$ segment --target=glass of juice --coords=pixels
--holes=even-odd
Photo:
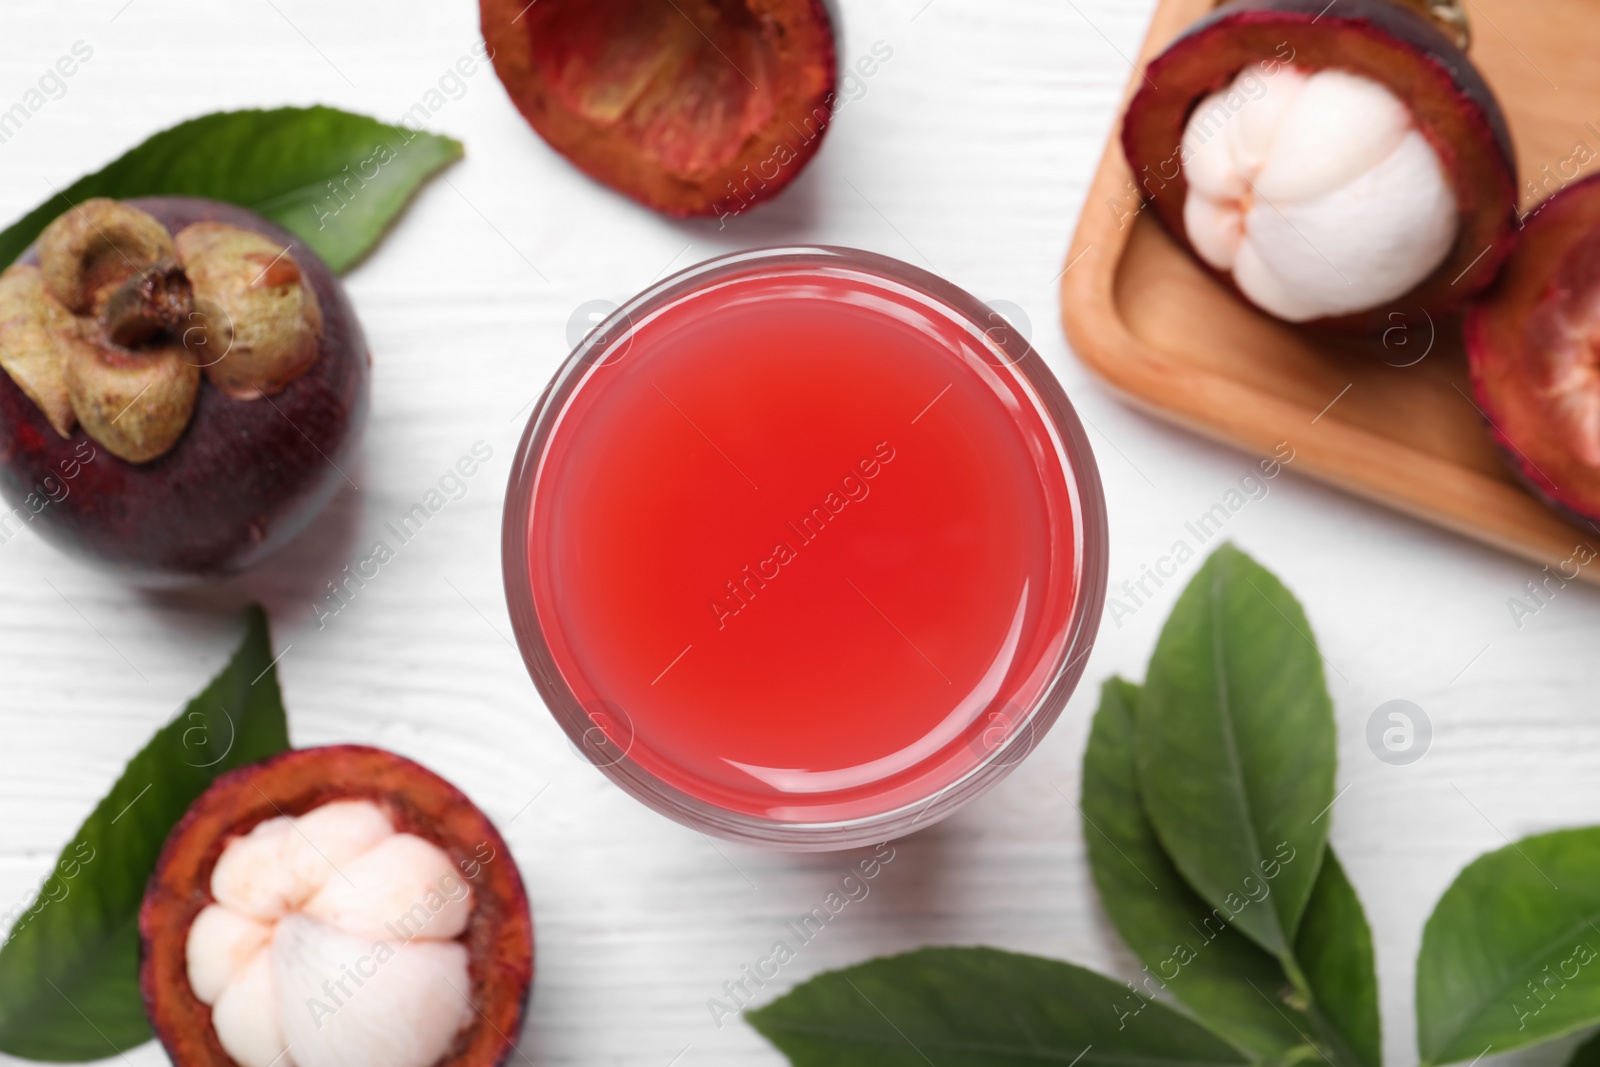
[[[504,577],[518,644],[539,691],[570,739],[618,785],[654,809],[705,833],[799,851],[879,843],[936,821],[991,787],[1036,745],[1068,700],[1091,649],[1106,590],[1107,538],[1104,496],[1087,438],[1060,386],[1026,339],[978,300],[934,275],[888,257],[837,247],[790,247],[723,255],[658,283],[612,314],[566,360],[534,410],[513,467],[503,522]]]

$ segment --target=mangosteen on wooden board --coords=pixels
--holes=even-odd
[[[1122,141],[1135,180],[1165,229],[1209,270],[1259,308],[1287,321],[1348,329],[1366,326],[1373,311],[1403,301],[1433,314],[1451,311],[1494,280],[1516,220],[1517,184],[1509,130],[1487,83],[1443,27],[1393,0],[1233,0],[1200,21],[1151,62],[1123,120]]]
[[[1590,177],[1555,194],[1531,213],[1494,288],[1485,293],[1467,312],[1465,336],[1474,394],[1492,435],[1521,480],[1565,514],[1591,528],[1600,522],[1600,178]]]
[[[141,986],[152,1027],[177,1067],[497,1067],[513,1052],[533,977],[533,929],[523,882],[504,841],[483,813],[449,783],[411,761],[384,751],[355,745],[293,751],[222,776],[199,798],[169,836],[140,908]]]
[[[735,215],[786,188],[814,155],[832,118],[837,80],[834,28],[822,0],[539,0],[480,0],[482,30],[497,73],[522,115],[548,143],[591,177],[654,209],[673,216]]]
[[[301,531],[345,481],[368,403],[369,353],[361,328],[339,281],[314,252],[263,218],[230,204],[184,197],[89,200],[68,208],[0,278],[0,487],[11,510],[0,518],[7,539],[26,524],[63,548],[138,582],[162,583],[235,572],[257,563]]]

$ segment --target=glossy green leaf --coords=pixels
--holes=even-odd
[[[1600,826],[1536,835],[1482,856],[1466,867],[1441,897],[1425,927],[1417,967],[1416,991],[1418,1046],[1423,1064],[1440,1064],[1473,1059],[1486,1051],[1497,1053],[1555,1038],[1600,1022]]]
[[[63,852],[34,905],[22,911],[0,953],[0,1051],[29,1059],[76,1062],[107,1057],[149,1040],[150,1032],[138,986],[138,912],[147,882],[170,830],[218,775],[288,749],[289,743],[265,614],[253,607],[244,641],[225,670],[136,755]]]
[[[1319,1039],[1332,1062],[1342,1067],[1379,1067],[1382,1061],[1380,1006],[1371,933],[1360,900],[1331,847],[1325,852],[1319,875],[1296,937],[1295,955],[1313,995],[1309,1010]]]
[[[211,113],[162,131],[97,172],[76,181],[0,234],[0,264],[11,264],[50,221],[76,203],[96,195],[117,198],[158,195],[187,195],[231,202],[254,210],[294,233],[340,273],[360,261],[427,178],[462,155],[462,144],[449,138],[382,123],[368,117],[321,106]]]
[[[1276,958],[1234,929],[1220,910],[1209,905],[1192,890],[1164,852],[1145,814],[1139,791],[1135,759],[1137,686],[1116,677],[1105,683],[1084,758],[1081,805],[1090,866],[1103,906],[1123,939],[1145,965],[1144,978],[1152,992],[1164,988],[1189,1007],[1205,1024],[1244,1050],[1260,1057],[1275,1056],[1307,1043],[1314,1026],[1309,1018],[1291,1006],[1295,991]]]
[[[1274,576],[1232,545],[1216,550],[1180,597],[1157,643],[1138,709],[1138,772],[1147,812],[1164,847],[1184,876],[1206,901],[1231,917],[1233,925],[1288,964],[1301,915],[1315,885],[1329,822],[1323,816],[1334,798],[1335,725],[1320,658],[1301,606]]]
[[[1246,1063],[1239,1051],[1172,1009],[1134,994],[1128,986],[1066,963],[987,948],[929,948],[820,975],[767,1006],[747,1014],[748,1021],[799,1067],[1018,1067],[1052,1063],[1082,1067],[1184,1067]]]

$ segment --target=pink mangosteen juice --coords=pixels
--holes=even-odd
[[[969,296],[903,263],[840,249],[797,249],[728,256],[667,281],[614,315],[572,355],[536,412],[516,467],[507,511],[506,572],[515,623],[534,678],[569,733],[614,779],[649,804],[702,829],[791,847],[820,848],[874,840],[951,811],[1016,763],[1059,711],[1087,656],[1104,591],[1104,511],[1092,458],[1060,389],[1023,339]]]

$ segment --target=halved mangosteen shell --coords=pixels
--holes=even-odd
[[[1586,257],[1590,274],[1600,253],[1600,178],[1598,174],[1560,190],[1529,214],[1522,229],[1510,243],[1509,257],[1495,285],[1470,306],[1465,319],[1464,336],[1474,396],[1492,437],[1521,481],[1567,518],[1590,529],[1600,529],[1600,469],[1583,461],[1551,432],[1550,403],[1534,377],[1535,318],[1543,308],[1571,293],[1578,257]],[[1600,285],[1600,279],[1588,278],[1589,285]]]
[[[736,214],[777,194],[795,179],[818,149],[832,118],[838,77],[835,37],[823,0],[541,0],[480,0],[482,30],[496,71],[518,109],[541,137],[591,177],[662,213],[678,217]],[[680,121],[692,110],[696,122]],[[680,119],[666,117],[676,107]]]
[[[1455,246],[1440,267],[1398,302],[1420,306],[1433,315],[1452,311],[1493,282],[1507,253],[1517,218],[1516,164],[1509,129],[1495,96],[1468,57],[1430,20],[1388,0],[1250,0],[1233,0],[1198,21],[1148,65],[1141,86],[1125,113],[1121,141],[1135,181],[1166,231],[1193,255],[1182,216],[1187,188],[1181,157],[1183,134],[1193,110],[1209,95],[1226,87],[1245,67],[1260,62],[1288,63],[1306,70],[1334,68],[1353,72],[1385,85],[1410,108],[1418,127],[1440,158],[1458,201],[1461,223]],[[1308,323],[1330,329],[1360,330],[1370,323],[1370,311]],[[1231,275],[1195,258],[1213,276],[1236,291]]]
[[[198,913],[214,900],[210,891],[211,873],[228,841],[279,815],[302,815],[332,800],[370,799],[388,814],[397,831],[418,835],[445,850],[472,888],[474,905],[463,940],[468,950],[474,1018],[439,1067],[497,1067],[507,1059],[520,1028],[533,978],[533,928],[527,895],[511,853],[490,820],[459,790],[426,768],[393,753],[364,746],[342,745],[292,751],[220,776],[172,830],[148,884],[139,917],[141,944],[140,982],[146,1010],[157,1035],[177,1067],[231,1067],[234,1063],[219,1043],[208,1006],[195,997],[188,980],[186,953],[188,933]]]

